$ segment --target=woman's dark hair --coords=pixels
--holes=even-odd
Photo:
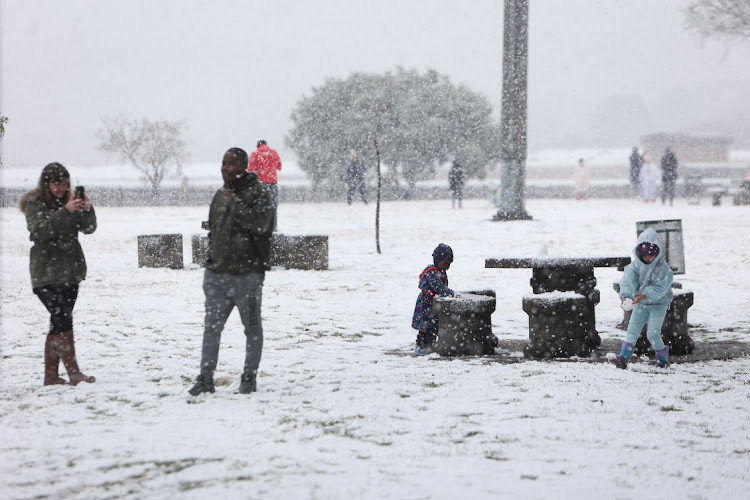
[[[49,186],[49,182],[61,182],[66,184],[70,187],[70,175],[66,168],[61,164],[56,161],[45,166],[42,171],[38,182],[36,188],[23,195],[20,201],[19,206],[20,210],[24,211],[29,199],[38,194],[49,208],[58,208],[68,202],[70,195],[70,189],[68,189],[62,199],[56,198],[51,192]]]

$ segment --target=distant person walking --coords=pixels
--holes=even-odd
[[[266,270],[270,269],[270,252],[273,221],[275,214],[269,190],[260,183],[257,174],[245,171],[248,160],[247,152],[239,148],[231,148],[223,156],[221,171],[224,184],[215,194],[210,205],[208,222],[209,238],[203,282],[203,289],[205,296],[205,314],[200,371],[194,386],[189,391],[194,397],[202,393],[215,391],[213,377],[217,365],[221,335],[230,313],[236,307],[243,325],[246,338],[245,357],[239,388],[241,395],[256,391],[256,378],[263,346],[263,332],[261,320],[262,289]]]
[[[462,166],[458,160],[454,160],[449,173],[449,184],[452,196],[452,208],[456,208],[456,200],[458,203],[458,207],[462,209],[462,197],[465,174]]]
[[[666,199],[668,196],[670,205],[673,205],[676,180],[678,176],[677,172],[678,164],[677,158],[670,147],[666,147],[664,154],[661,159],[662,175],[662,182],[663,186],[662,193],[662,204],[666,204]]]
[[[256,172],[260,182],[268,186],[270,190],[275,214],[277,213],[278,205],[278,182],[277,171],[281,170],[282,166],[280,158],[277,152],[269,146],[265,140],[262,139],[257,142],[257,149],[250,156],[248,164],[248,172]],[[274,217],[274,223],[273,230],[276,231],[277,217]]]
[[[641,169],[640,177],[643,193],[644,202],[655,202],[658,188],[658,183],[660,175],[659,170],[655,163],[652,160],[650,154],[643,154],[644,163]]]
[[[576,191],[576,200],[580,201],[583,200],[588,200],[588,193],[590,185],[590,174],[588,168],[585,164],[583,158],[580,158],[574,172],[574,179]]]
[[[641,196],[641,179],[640,175],[643,164],[643,157],[639,154],[638,147],[634,146],[629,159],[630,163],[630,181],[634,196]]]
[[[366,188],[364,176],[366,168],[365,164],[361,159],[356,151],[351,152],[350,160],[347,166],[345,177],[348,186],[347,199],[347,203],[351,205],[355,192],[359,191],[364,204],[367,204],[366,195]]]
[[[75,194],[71,191],[70,176],[66,168],[61,163],[50,163],[43,169],[36,188],[24,194],[20,201],[19,207],[24,213],[33,246],[30,251],[30,269],[32,288],[50,314],[50,325],[45,344],[44,357],[44,385],[60,385],[68,383],[58,374],[60,360],[67,371],[70,385],[76,385],[81,382],[93,383],[96,378],[81,373],[76,358],[73,331],[73,310],[77,299],[80,282],[85,279],[87,271],[86,262],[78,237],[78,233],[91,234],[96,230],[97,222],[93,206],[81,187],[77,188]]]

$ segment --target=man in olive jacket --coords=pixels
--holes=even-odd
[[[239,148],[231,148],[224,155],[221,169],[224,185],[214,194],[209,213],[209,240],[203,285],[205,296],[205,322],[199,375],[190,393],[195,396],[204,392],[214,392],[213,374],[217,365],[221,333],[228,317],[234,307],[238,309],[246,337],[246,347],[244,367],[240,382],[240,393],[246,394],[256,391],[256,377],[262,351],[263,337],[261,318],[262,287],[265,273],[269,268],[271,238],[275,212],[269,190],[259,182],[257,174],[245,171],[248,161],[247,153]]]

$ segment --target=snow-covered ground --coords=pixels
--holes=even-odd
[[[635,239],[635,220],[683,219],[687,273],[678,279],[697,296],[689,314],[695,340],[750,340],[750,208],[687,204],[680,199],[674,208],[622,200],[563,201],[535,200],[527,203],[533,222],[490,223],[493,207],[483,200],[469,200],[461,211],[444,201],[390,202],[382,206],[381,255],[374,253],[374,206],[334,204],[281,205],[279,223],[280,232],[330,235],[330,271],[273,270],[266,275],[263,311],[265,343],[257,394],[236,395],[245,341],[235,312],[224,331],[215,394],[193,398],[186,394],[198,366],[202,328],[202,271],[194,266],[180,271],[137,268],[136,235],[162,232],[197,233],[208,207],[98,209],[99,230],[81,238],[89,265],[89,277],[82,285],[75,317],[79,363],[85,372],[97,376],[95,385],[42,387],[42,350],[48,315],[31,291],[27,271],[29,243],[22,214],[17,209],[0,209],[2,297],[2,384],[0,388],[0,498],[152,498],[747,498],[750,482],[750,358],[678,364],[663,372],[641,365],[622,371],[607,363],[526,361],[502,364],[494,357],[445,360],[437,356],[409,357],[415,334],[409,327],[419,273],[430,261],[430,252],[439,241],[452,245],[456,259],[449,273],[452,289],[491,287],[497,291],[498,309],[493,316],[493,330],[502,340],[527,337],[527,318],[521,309],[521,297],[530,292],[530,270],[484,269],[486,256],[536,256],[545,248],[549,255],[628,255]],[[622,314],[610,284],[620,276],[616,269],[596,269],[602,300],[597,307],[597,326],[604,338],[623,336],[615,327]]]

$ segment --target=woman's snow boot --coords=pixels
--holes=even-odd
[[[621,369],[626,369],[629,361],[635,349],[634,345],[627,342],[623,342],[621,348],[620,355],[616,358],[615,363],[616,366]]]
[[[86,375],[81,372],[78,366],[76,358],[73,331],[71,330],[60,333],[58,342],[60,357],[67,371],[71,385],[76,385],[81,382],[91,383],[95,382],[95,377]]]
[[[48,334],[45,343],[44,360],[45,364],[44,379],[43,385],[62,385],[67,384],[67,381],[60,377],[58,371],[60,360],[60,354],[57,339],[58,335],[54,335]]]

